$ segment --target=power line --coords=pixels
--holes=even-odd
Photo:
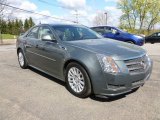
[[[38,0],[38,1],[46,4],[52,6],[59,7],[65,9],[71,10],[75,8],[71,8],[60,5],[51,3],[44,0]]]
[[[72,15],[75,15],[76,21],[76,23],[80,22],[78,21],[78,17],[81,15],[79,14],[77,9],[70,7],[71,8],[60,5],[51,3],[44,0],[38,0],[38,1],[46,4],[52,6],[58,7],[69,10],[74,10],[75,12],[76,13]]]
[[[80,22],[78,20],[79,15],[80,15],[77,10],[75,10],[75,14],[72,14],[76,16],[76,23]]]
[[[49,18],[61,20],[71,22],[76,23],[76,21],[72,21],[67,19],[59,18],[47,15],[46,15],[39,13],[27,10],[23,9],[13,6],[7,4],[1,3],[0,4],[11,8],[12,8],[23,11],[34,14],[40,15],[45,17],[49,17]]]

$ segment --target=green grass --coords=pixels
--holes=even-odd
[[[2,39],[16,39],[16,36],[15,35],[7,34],[2,34]]]

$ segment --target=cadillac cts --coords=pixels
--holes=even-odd
[[[106,40],[98,34],[90,29],[86,27],[78,25],[71,25],[49,24],[40,24],[42,25],[35,26],[28,31],[17,39],[17,50],[18,60],[21,68],[27,68],[28,65],[54,77],[60,80],[65,81],[67,87],[70,92],[76,96],[83,98],[93,94],[100,97],[110,96],[114,96],[126,93],[139,88],[139,87],[144,85],[145,81],[150,77],[152,69],[152,61],[148,56],[145,50],[135,45],[130,44],[109,39],[110,40]]]

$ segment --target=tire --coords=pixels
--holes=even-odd
[[[90,79],[85,69],[80,65],[74,62],[73,63],[69,63],[66,69],[65,80],[66,78],[66,86],[67,88],[70,92],[71,93],[76,96],[80,98],[84,98],[88,97],[91,93],[92,89],[91,88],[91,84]]]
[[[135,92],[141,87],[137,87],[139,88],[135,88],[131,91]]]
[[[132,44],[136,44],[134,42],[130,41],[126,41],[126,42]]]
[[[19,50],[17,54],[18,56],[18,60],[19,64],[22,69],[26,69],[28,65],[23,52],[21,51],[23,50]]]

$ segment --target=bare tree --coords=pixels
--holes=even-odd
[[[100,11],[102,12],[98,12],[93,21],[93,25],[97,25],[95,26],[100,25],[106,25],[107,22],[109,18],[109,17],[108,13],[107,16],[105,11]]]
[[[0,4],[1,2],[0,7],[0,43],[3,43],[1,31],[2,27],[1,29],[2,25],[2,21],[4,16],[5,7],[7,6],[1,4],[6,4],[7,2],[7,0],[0,0]]]
[[[1,4],[6,4],[7,2],[7,0],[0,0],[0,4],[1,2],[0,7],[0,15],[2,15],[3,12],[5,8],[5,7],[6,6]],[[1,17],[1,16],[0,16],[0,17]]]
[[[145,22],[146,22],[147,26],[148,35],[150,33],[151,29],[153,29],[156,24],[159,23],[160,23],[160,1],[155,1],[157,2],[153,1],[152,4],[152,6],[149,10],[149,15],[148,13],[147,18]]]

